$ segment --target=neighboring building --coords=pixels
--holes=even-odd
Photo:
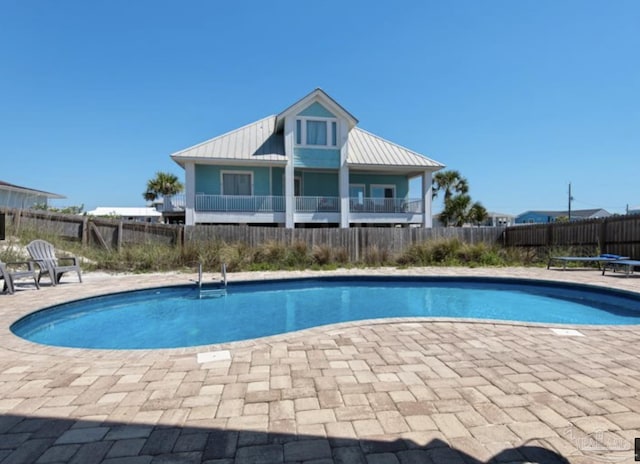
[[[486,226],[499,227],[507,227],[513,225],[517,216],[504,213],[492,212],[488,212],[488,217],[486,221],[482,225]]]
[[[431,196],[432,173],[444,167],[438,162],[356,127],[358,120],[322,90],[316,89],[277,115],[268,117],[171,155],[172,159],[185,169],[185,194],[172,196],[160,209],[164,214],[185,209],[185,224],[246,224],[277,225],[289,228],[323,225],[347,228],[360,225],[419,225],[431,228]],[[419,198],[409,198],[409,179],[421,176],[423,186]]]
[[[515,215],[511,215],[504,213],[488,212],[488,218],[482,223],[478,226],[485,227],[507,227],[513,225],[515,222]],[[440,220],[440,214],[434,214],[433,217],[433,227],[444,227]],[[472,224],[465,224],[464,227],[476,227],[476,225]]]
[[[638,205],[638,206],[630,208],[627,209],[627,214],[640,214],[640,205]]]
[[[565,210],[566,211],[528,211],[517,216],[515,220],[515,224],[540,223],[547,223],[556,222],[560,218],[569,218],[569,212]],[[602,218],[611,216],[612,214],[603,209],[587,209],[583,210],[571,210],[571,221],[589,219]]]
[[[162,214],[152,207],[99,207],[86,213],[87,215],[122,219],[131,221],[150,222],[161,222],[162,218]]]
[[[41,207],[47,207],[49,199],[63,199],[67,197],[57,194],[14,185],[0,180],[0,207],[22,209],[29,209],[36,206]]]

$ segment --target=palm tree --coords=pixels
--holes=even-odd
[[[475,202],[471,207],[468,214],[468,221],[478,226],[484,222],[488,219],[489,215],[485,207],[479,202]]]
[[[451,196],[445,201],[444,208],[440,216],[440,220],[444,226],[452,225],[457,227],[461,227],[467,222],[468,214],[471,203],[471,197],[467,194],[460,194]]]
[[[144,199],[147,201],[153,201],[162,196],[173,195],[182,191],[184,187],[176,175],[169,173],[161,172],[157,172],[154,178],[150,179],[147,183],[147,188],[143,195]]]
[[[441,171],[435,174],[432,182],[433,190],[432,197],[436,198],[439,191],[444,191],[444,203],[446,204],[451,198],[454,193],[461,194],[467,194],[469,190],[469,187],[467,179],[461,176],[460,172],[456,170],[449,170],[445,171]]]
[[[479,225],[488,218],[488,212],[480,202],[471,203],[471,197],[467,194],[458,194],[450,197],[440,215],[440,220],[444,226],[450,226],[461,227],[465,224],[472,224]]]

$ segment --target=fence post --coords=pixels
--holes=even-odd
[[[121,252],[123,239],[123,221],[119,221],[117,230],[116,245],[118,254],[119,253]]]
[[[81,242],[83,247],[88,245],[88,233],[89,235],[88,226],[88,217],[84,215],[81,230]]]
[[[600,225],[600,231],[598,244],[600,253],[608,253],[607,240],[608,218],[603,218],[603,219]]]
[[[14,209],[14,215],[15,235],[19,235],[20,226],[21,218],[21,209]]]
[[[553,232],[554,224],[552,223],[548,223],[547,228],[547,245],[549,248],[552,247],[553,243]]]

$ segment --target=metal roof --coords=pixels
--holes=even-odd
[[[97,207],[96,209],[87,212],[86,215],[99,216],[113,216],[136,217],[159,217],[163,215],[154,208],[150,207]]]
[[[45,196],[48,198],[62,199],[67,197],[62,195],[34,189],[19,186],[2,181],[0,181],[0,190],[5,190],[18,191],[30,194],[35,194]]]
[[[283,135],[275,133],[276,116],[270,116],[191,147],[172,154],[171,158],[184,167],[184,160],[190,159],[207,160],[223,160],[248,162],[252,161],[265,162],[286,162]]]
[[[285,164],[287,160],[285,153],[282,120],[288,115],[294,115],[300,106],[317,99],[342,112],[342,117],[348,118],[351,129],[348,136],[348,165],[353,167],[386,168],[412,168],[437,170],[445,167],[441,163],[354,126],[358,120],[319,88],[312,92],[277,115],[270,116],[186,149],[177,152],[171,155],[172,159],[183,167],[185,161],[238,162],[246,164],[256,163],[277,164]]]
[[[350,131],[348,139],[348,157],[347,162],[349,166],[365,165],[370,166],[425,167],[433,168],[436,170],[445,167],[440,163],[427,157],[361,129],[356,127]]]
[[[572,217],[580,217],[589,218],[597,214],[603,214],[609,217],[611,214],[605,210],[600,208],[596,209],[591,209],[571,210]],[[568,216],[569,213],[568,210],[560,211],[533,210],[532,210],[529,210],[517,216],[519,217],[530,214],[537,214],[543,216],[557,217],[564,216]]]

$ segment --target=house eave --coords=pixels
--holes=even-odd
[[[356,163],[352,164],[348,163],[347,165],[350,171],[369,171],[378,173],[381,172],[389,172],[406,173],[410,175],[421,175],[426,172],[435,172],[445,167],[441,165],[435,166],[426,166],[404,165],[391,165],[369,164],[364,164]]]
[[[227,165],[250,166],[284,166],[288,163],[286,159],[278,160],[245,159],[229,158],[210,158],[181,156],[179,157],[171,155],[171,159],[184,169],[186,164],[190,162],[201,165]]]
[[[54,193],[32,189],[11,184],[4,182],[0,182],[0,190],[3,190],[15,192],[31,195],[44,196],[50,199],[63,199],[67,198],[66,196]]]

